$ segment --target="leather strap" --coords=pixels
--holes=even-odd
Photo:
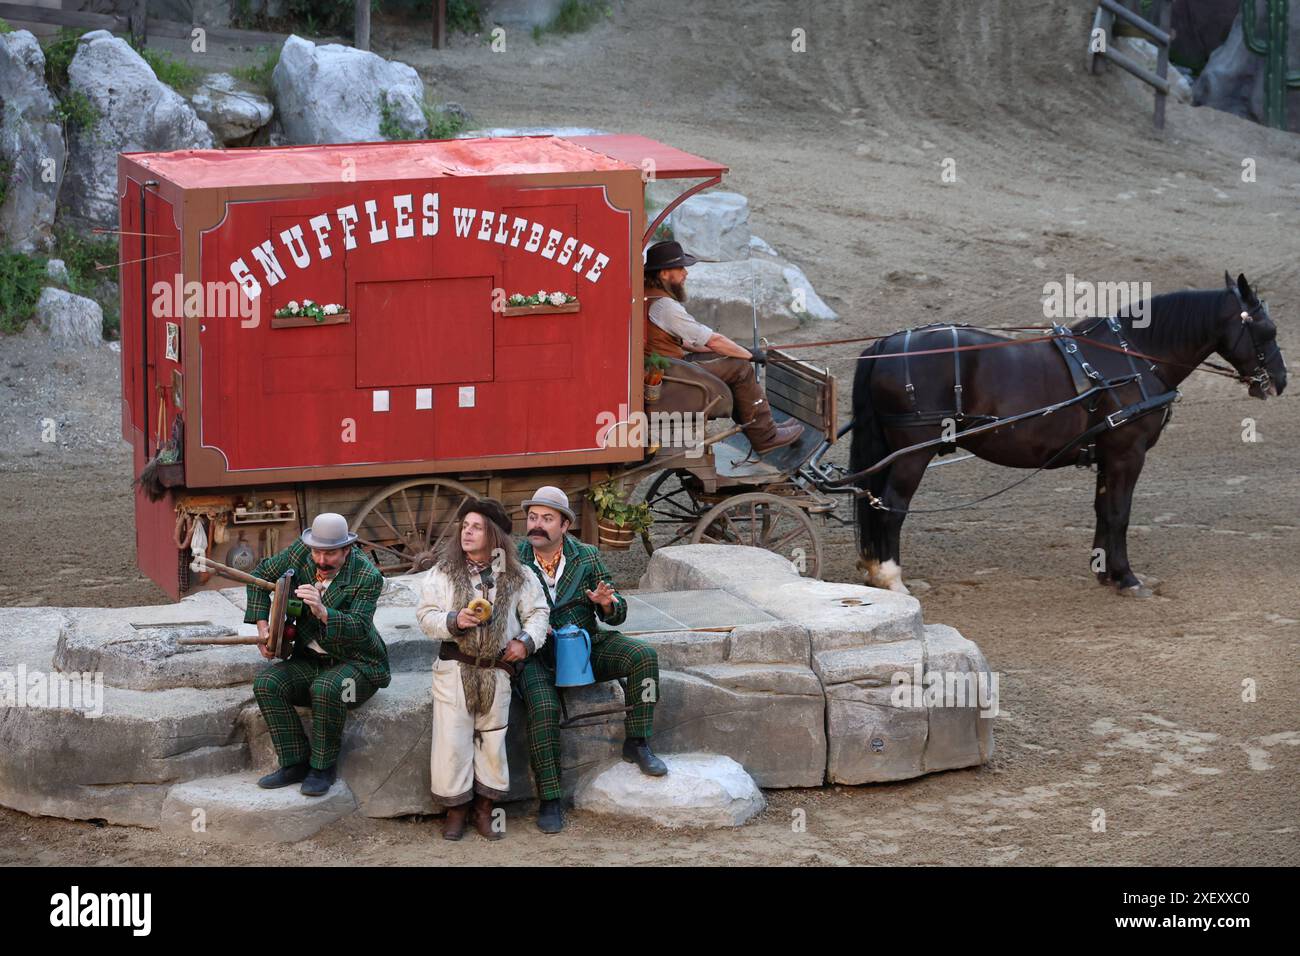
[[[486,665],[480,664],[477,659],[460,651],[458,646],[444,640],[439,647],[439,659],[456,661],[462,664],[487,669],[494,667],[499,668],[513,676],[516,672],[512,663],[496,658],[492,664]]]

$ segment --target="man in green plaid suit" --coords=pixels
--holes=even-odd
[[[550,625],[553,630],[570,623],[586,630],[592,640],[591,663],[596,681],[626,678],[625,700],[632,708],[625,720],[624,760],[637,763],[643,773],[658,777],[667,773],[667,767],[652,751],[648,742],[653,726],[653,713],[659,690],[658,655],[649,643],[598,627],[598,620],[616,626],[626,619],[627,603],[609,584],[610,577],[597,548],[578,541],[566,532],[575,517],[563,490],[547,485],[523,504],[527,512],[527,538],[518,547],[521,562],[541,580],[551,609]],[[564,828],[561,807],[560,703],[555,682],[553,641],[547,641],[542,653],[528,657],[520,681],[528,715],[530,759],[539,795],[538,828],[551,834]]]
[[[324,795],[336,780],[336,767],[347,710],[357,707],[391,682],[387,650],[372,621],[383,586],[382,574],[353,544],[357,538],[341,515],[322,512],[296,542],[279,553],[262,560],[252,573],[266,580],[276,581],[289,569],[294,569],[295,595],[304,602],[291,657],[264,670],[254,681],[254,692],[280,762],[280,769],[259,779],[258,785],[269,790],[301,782],[301,793],[310,796]],[[249,585],[245,622],[258,624],[263,657],[273,656],[267,644],[270,597],[265,590]],[[312,707],[311,739],[307,738],[294,706],[308,704]]]

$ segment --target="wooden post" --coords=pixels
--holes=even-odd
[[[446,0],[433,0],[433,25],[432,44],[434,49],[444,49],[446,44]]]
[[[370,50],[370,0],[355,0],[355,16],[354,47],[361,50]]]
[[[128,17],[128,22],[131,35],[132,44],[138,48],[143,48],[147,41],[147,31],[146,27],[147,13],[147,0],[133,0]]]
[[[1155,0],[1156,8],[1156,24],[1166,35],[1165,42],[1157,44],[1158,49],[1157,74],[1162,80],[1167,80],[1169,65],[1169,45],[1171,38],[1168,36],[1171,22],[1171,0]],[[1155,92],[1154,125],[1156,130],[1163,131],[1165,124],[1165,116],[1168,85],[1163,89],[1157,87]]]

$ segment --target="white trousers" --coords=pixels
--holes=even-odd
[[[502,670],[494,667],[490,672],[496,680],[496,691],[490,713],[472,716],[467,711],[459,661],[435,660],[433,676],[433,720],[431,766],[431,788],[434,799],[445,806],[456,806],[470,801],[476,792],[495,800],[504,799],[509,788],[509,777],[506,748],[506,734],[511,698],[510,677]]]

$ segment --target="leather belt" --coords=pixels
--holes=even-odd
[[[439,658],[443,660],[449,660],[484,669],[495,667],[499,668],[511,675],[515,675],[515,669],[512,663],[503,661],[498,656],[490,663],[481,663],[481,659],[471,656],[460,651],[457,645],[447,641],[443,641],[440,646],[439,653]]]

